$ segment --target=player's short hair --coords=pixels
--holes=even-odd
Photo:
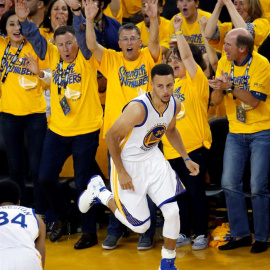
[[[151,73],[151,79],[153,80],[156,75],[164,76],[169,75],[171,74],[173,78],[174,76],[174,72],[171,66],[170,66],[166,64],[159,64],[157,65],[156,65],[152,68]]]
[[[66,26],[61,26],[56,29],[54,33],[54,40],[57,36],[62,35],[63,35],[67,33],[70,33],[75,36],[75,31],[74,27],[69,25],[64,25]]]
[[[20,198],[20,191],[19,187],[17,183],[11,180],[1,180],[0,183],[0,205],[3,203],[12,203],[16,205],[19,202]]]
[[[119,28],[118,33],[118,38],[119,38],[122,31],[125,30],[136,30],[138,36],[140,39],[140,33],[141,35],[139,28],[134,24],[132,23],[128,23],[123,25]]]

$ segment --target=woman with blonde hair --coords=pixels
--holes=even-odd
[[[263,42],[266,38],[270,30],[270,26],[268,20],[263,17],[263,10],[261,5],[260,0],[234,0],[234,3],[230,0],[218,0],[212,15],[209,19],[205,30],[205,34],[209,41],[212,46],[217,50],[222,51],[225,37],[226,33],[235,28],[244,28],[248,30],[254,38],[255,51],[259,49],[258,48]],[[223,6],[226,6],[227,9],[231,18],[231,22],[226,22],[219,25],[217,24],[220,13]]]

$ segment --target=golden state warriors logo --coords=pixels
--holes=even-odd
[[[18,81],[21,87],[22,87],[27,91],[31,91],[29,90],[35,89],[38,83],[38,80],[36,76],[28,75],[21,75],[18,77]]]
[[[80,99],[81,97],[81,91],[80,93],[81,87],[81,83],[75,83],[71,85],[67,85],[67,87],[65,91],[65,96],[67,99],[71,99],[72,101],[76,101]]]
[[[181,102],[181,108],[179,113],[177,114],[176,119],[177,121],[185,117],[185,108],[184,103]]]
[[[148,132],[144,139],[144,146],[149,149],[150,148],[154,147],[157,143],[158,144],[166,130],[166,127],[163,125],[160,125],[156,126],[151,130]]]

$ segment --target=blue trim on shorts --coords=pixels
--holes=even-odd
[[[135,218],[128,212],[126,208],[122,203],[120,200],[120,202],[124,213],[125,213],[127,221],[133,226],[136,227],[136,226],[140,226],[147,222],[150,218],[150,215],[146,220],[142,221],[141,221]]]
[[[172,197],[166,200],[159,205],[158,206],[159,208],[165,204],[170,202],[174,200],[181,194],[186,192],[186,189],[184,190],[180,193],[179,193]]]
[[[181,194],[186,192],[186,190],[185,186],[184,186],[176,172],[175,172],[177,184],[176,182],[176,192],[175,196],[172,197],[168,199],[163,202],[158,206],[159,208],[163,205],[171,201],[175,200],[176,197]]]

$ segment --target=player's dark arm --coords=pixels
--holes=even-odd
[[[42,258],[41,257],[43,267],[44,269],[45,263],[45,245],[46,231],[46,227],[42,219],[37,216],[36,217],[38,221],[39,227],[39,235],[35,242],[35,247],[39,252],[40,253]]]

